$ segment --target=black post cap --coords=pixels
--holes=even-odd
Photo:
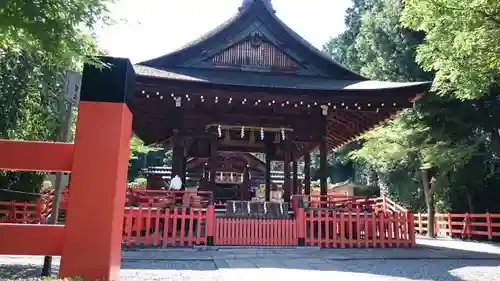
[[[86,63],[84,66],[80,99],[82,101],[103,102],[126,103],[130,102],[133,98],[135,94],[136,80],[136,76],[131,63],[129,59],[102,56],[97,58],[105,65],[103,66],[98,66]]]

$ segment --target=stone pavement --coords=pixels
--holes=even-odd
[[[154,280],[181,281],[193,280],[210,281],[250,280],[248,281],[305,279],[354,280],[431,280],[454,281],[489,281],[500,280],[500,247],[492,244],[446,240],[434,240],[418,239],[419,247],[412,249],[342,249],[294,248],[216,247],[207,248],[203,247],[188,249],[156,249],[124,250],[122,257],[122,281]],[[40,257],[0,257],[0,280],[7,278],[18,280],[35,276],[44,260]],[[60,259],[54,259],[54,265],[56,270]]]

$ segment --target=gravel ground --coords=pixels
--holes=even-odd
[[[450,241],[429,241],[421,240],[421,247],[414,249],[337,249],[322,250],[317,248],[290,248],[286,249],[252,248],[179,249],[175,250],[149,250],[125,251],[123,256],[121,280],[126,281],[164,280],[169,281],[187,281],[191,280],[212,281],[241,281],[288,280],[302,278],[312,280],[316,279],[361,281],[384,280],[398,281],[409,280],[466,281],[500,281],[500,247],[490,244]],[[34,280],[39,273],[43,258],[18,256],[14,257],[0,256],[0,280]],[[54,270],[58,269],[59,259],[54,259]]]

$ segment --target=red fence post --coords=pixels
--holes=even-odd
[[[487,231],[488,233],[488,239],[491,240],[492,240],[493,235],[491,234],[493,234],[492,231],[493,233],[492,224],[492,220],[491,215],[488,211],[486,214]]]
[[[214,241],[215,227],[216,221],[214,205],[212,204],[207,207],[206,216],[206,228],[207,242],[207,246],[214,246]]]
[[[38,220],[39,223],[42,224],[45,222],[43,217],[42,206],[42,201],[41,199],[37,199],[36,201],[35,218],[34,220]]]
[[[77,276],[89,280],[120,280],[121,247],[127,173],[128,167],[130,140],[132,133],[132,115],[126,102],[135,95],[135,76],[130,60],[106,57],[100,58],[107,66],[100,68],[86,64],[84,68],[75,140],[69,197],[67,218],[65,227],[60,269],[61,278]],[[82,231],[83,226],[91,231]]]
[[[298,246],[305,246],[305,238],[306,230],[305,228],[306,224],[305,219],[306,221],[306,217],[304,208],[300,207],[296,209],[295,219],[296,221],[297,232]]]
[[[416,241],[414,216],[413,212],[410,211],[406,213],[408,223],[408,236],[410,244],[408,245],[411,247],[415,247],[416,245]]]

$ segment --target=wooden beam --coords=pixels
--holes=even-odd
[[[39,171],[46,172],[71,172],[72,166],[74,144],[49,142],[26,141],[4,140],[0,140],[0,169],[5,170]]]
[[[0,241],[5,241],[0,244],[0,255],[40,255],[60,256],[62,252],[62,248],[64,239],[64,225],[41,225],[19,224],[14,224],[0,223]]]

